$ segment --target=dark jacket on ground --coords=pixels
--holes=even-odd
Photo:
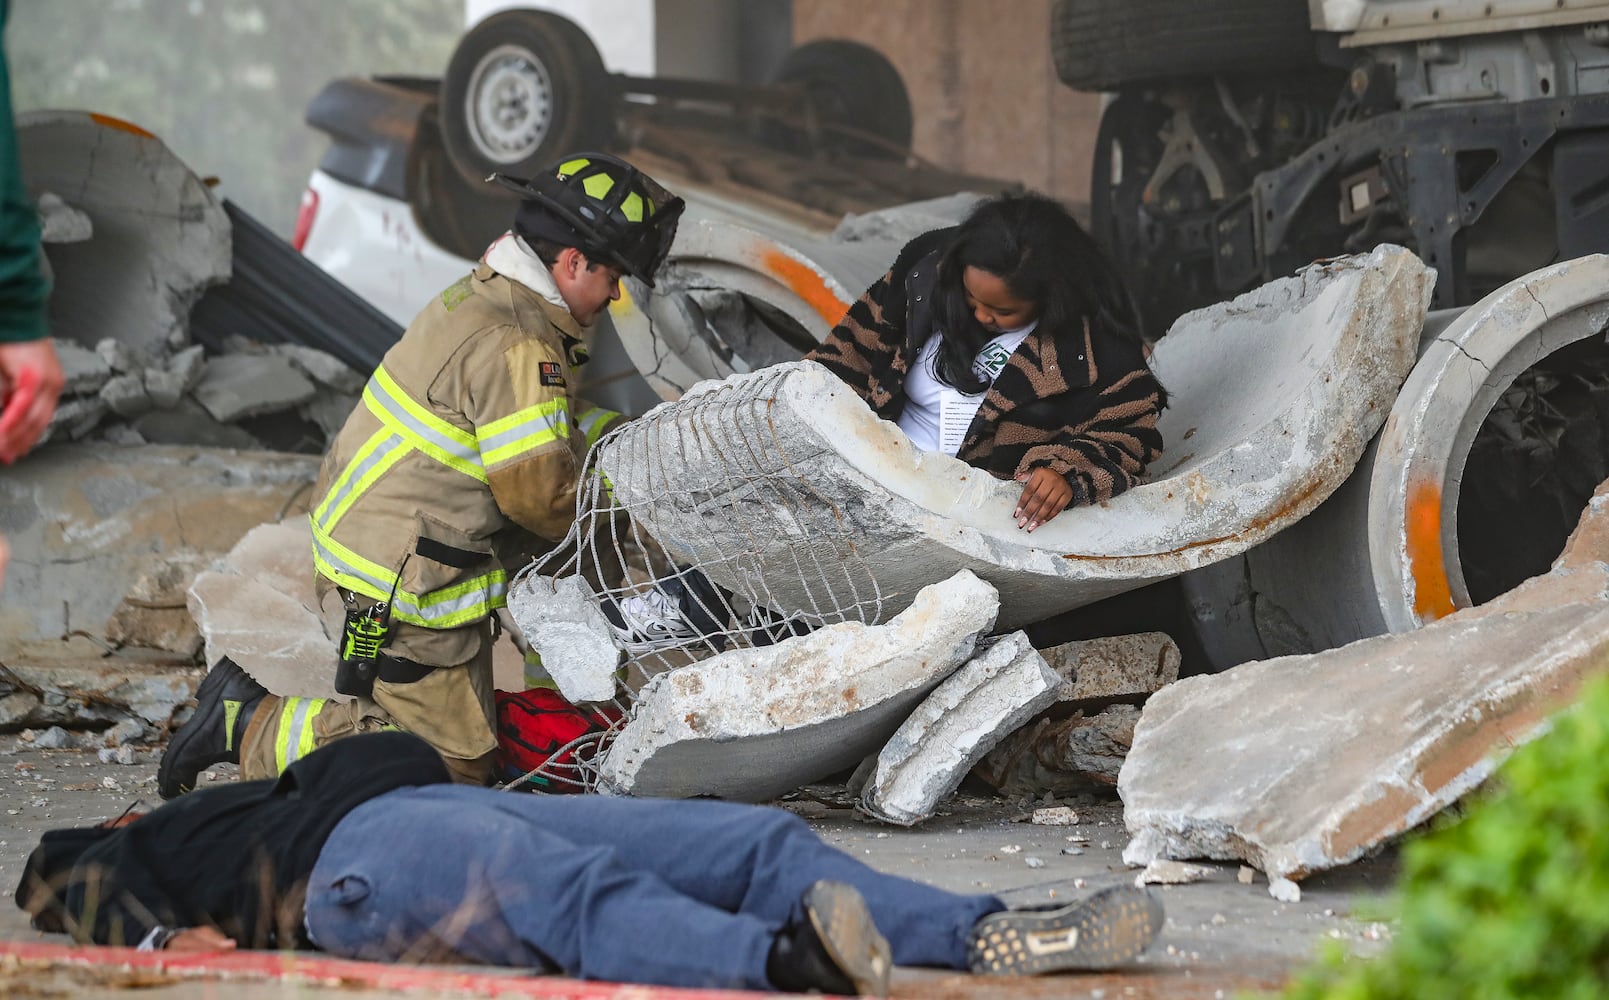
[[[1100,503],[1142,481],[1145,467],[1159,456],[1163,443],[1155,425],[1166,395],[1150,371],[1140,347],[1086,325],[1079,331],[1036,329],[1018,348],[987,392],[956,457],[1001,479],[1044,466],[1066,477],[1074,491],[1073,505]],[[904,247],[890,271],[863,294],[819,349],[806,356],[829,368],[886,419],[896,420],[907,400],[903,383],[914,359],[906,344],[923,344],[936,329],[933,299],[938,287],[939,262],[956,231],[947,228],[922,235]]]
[[[450,776],[439,755],[420,738],[396,731],[343,738],[292,764],[278,779],[221,785],[192,792],[123,827],[48,831],[30,856],[15,897],[19,906],[38,916],[45,890],[54,895],[40,926],[62,925],[81,943],[136,946],[155,928],[214,927],[248,949],[306,947],[303,920],[306,881],[329,834],[346,814],[365,801],[401,787],[450,783]]]

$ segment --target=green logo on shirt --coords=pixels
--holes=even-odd
[[[974,373],[980,378],[991,382],[996,378],[1006,365],[1012,353],[999,343],[990,343],[984,347],[976,357],[974,364]]]

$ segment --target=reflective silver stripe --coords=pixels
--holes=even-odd
[[[281,737],[285,742],[285,761],[287,765],[294,762],[300,758],[299,750],[307,724],[307,714],[313,702],[318,699],[304,698],[297,704],[288,733]]]
[[[393,434],[383,442],[358,466],[348,468],[337,487],[324,504],[326,516],[318,523],[326,530],[332,530],[338,518],[334,516],[342,507],[347,497],[358,483],[362,482],[369,472],[389,455],[398,448],[406,446],[407,442],[400,435]]]
[[[599,425],[620,416],[618,412],[605,410],[601,408],[592,408],[580,419],[580,428],[582,432],[589,440],[592,436],[593,429]]]
[[[560,408],[550,414],[539,414],[522,423],[517,426],[480,440],[480,453],[485,454],[493,452],[500,448],[542,431],[549,431],[555,433],[555,439],[562,435],[568,435],[570,416],[567,408]]]
[[[353,565],[335,554],[314,532],[313,545],[316,557],[338,571],[356,578],[370,585],[377,593],[389,596],[394,616],[429,621],[442,619],[454,614],[472,610],[485,606],[488,611],[500,606],[507,593],[506,579],[490,579],[484,588],[476,588],[450,598],[432,601],[421,608],[413,596],[398,589],[393,593],[394,580],[382,579]]]
[[[397,401],[393,399],[377,379],[371,377],[365,398],[379,406],[385,413],[376,415],[384,419],[388,417],[425,441],[450,454],[476,465],[480,465],[480,453],[475,447],[444,435],[412,415]]]

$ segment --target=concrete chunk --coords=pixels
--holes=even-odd
[[[1413,363],[1434,275],[1408,251],[1385,245],[1372,253],[1312,267],[1228,303],[1184,316],[1158,347],[1152,361],[1173,402],[1160,419],[1167,452],[1150,470],[1151,480],[1103,504],[1069,511],[1031,534],[1018,530],[1011,514],[1022,490],[943,454],[916,451],[894,423],[880,419],[844,384],[814,362],[796,362],[693,387],[682,399],[634,421],[598,450],[598,467],[614,486],[614,496],[679,562],[703,566],[715,582],[785,613],[813,611],[823,591],[876,591],[883,620],[899,611],[920,588],[966,568],[992,583],[1002,595],[1000,628],[1013,628],[1240,553],[1309,513],[1348,476]],[[817,578],[805,578],[794,555],[808,545],[830,569]],[[1256,383],[1226,394],[1250,372]]]
[[[1064,683],[1020,630],[992,643],[943,682],[915,710],[878,754],[877,767],[861,796],[861,809],[877,819],[908,826],[930,817],[939,803],[956,789],[971,767],[1001,740],[1055,700]]]
[[[150,410],[153,405],[153,400],[145,385],[143,376],[136,372],[116,375],[103,385],[98,395],[110,411],[125,418],[136,417]]]
[[[71,341],[53,338],[52,343],[63,370],[65,381],[63,392],[67,396],[95,393],[112,376],[112,369],[97,353]]]
[[[574,575],[556,579],[548,577],[527,577],[508,594],[508,609],[517,627],[540,656],[543,665],[565,698],[573,702],[603,701],[615,696],[621,651],[587,581]]]
[[[1155,632],[1099,638],[1072,642],[1041,650],[1047,664],[1070,683],[1058,701],[1078,707],[1097,707],[1117,700],[1141,700],[1177,679],[1182,657],[1177,644],[1166,633]]]
[[[600,769],[606,787],[619,793],[663,797],[711,796],[748,801],[760,801],[851,767],[886,742],[924,696],[973,655],[978,637],[992,628],[1000,606],[995,590],[970,572],[963,571],[922,591],[905,611],[881,627],[842,622],[771,646],[736,649],[655,677],[640,692],[635,714],[610,747]]]
[[[55,193],[47,191],[40,194],[36,200],[36,207],[39,217],[42,243],[74,243],[89,240],[93,235],[93,223],[87,214],[71,206]]]
[[[271,355],[232,354],[209,359],[203,374],[193,393],[194,397],[216,420],[226,423],[247,417],[292,409],[312,399],[317,391],[316,386],[285,358]]]
[[[1116,787],[1120,770],[1132,744],[1135,725],[1140,717],[1140,710],[1132,705],[1116,704],[1088,716],[1080,712],[1067,719],[1044,718],[1013,733],[983,758],[972,773],[1006,797],[1039,796],[1046,793],[1064,795]]]
[[[1511,749],[1535,736],[1550,713],[1569,701],[1585,678],[1601,673],[1609,656],[1609,497],[1608,484],[1599,488],[1553,570],[1486,604],[1458,612],[1411,633],[1373,638],[1321,653],[1247,663],[1221,674],[1187,678],[1154,695],[1145,708],[1118,785],[1132,839],[1124,860],[1140,866],[1157,857],[1242,859],[1277,879],[1296,879],[1355,860],[1433,815],[1481,783]]]
[[[206,642],[206,661],[210,666],[226,655],[273,693],[334,698],[333,679],[337,653],[335,636],[326,624],[314,591],[310,528],[304,517],[284,522],[259,525],[247,532],[222,561],[219,571],[199,574],[188,590],[188,607]]]
[[[345,394],[360,394],[366,382],[365,377],[334,356],[318,349],[298,344],[272,344],[265,349],[268,354],[283,357],[299,370],[319,384]]]

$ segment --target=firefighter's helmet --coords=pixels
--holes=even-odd
[[[540,239],[580,249],[589,256],[615,266],[652,287],[655,274],[667,256],[685,203],[626,161],[608,154],[576,153],[529,180],[496,173],[487,178],[523,198],[514,220],[515,232],[529,239]]]

